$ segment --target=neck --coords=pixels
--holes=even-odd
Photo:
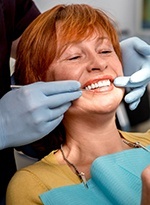
[[[73,160],[76,164],[80,161],[85,162],[85,164],[89,164],[93,162],[94,159],[100,156],[101,156],[121,151],[127,147],[124,143],[123,143],[117,128],[116,128],[114,116],[112,118],[106,119],[105,117],[101,123],[99,119],[95,120],[92,120],[96,118],[92,118],[88,119],[87,118],[83,120],[78,118],[71,120],[70,118],[69,121],[64,121],[64,123],[67,123],[66,138],[66,143],[62,146],[64,146],[64,150],[67,158]]]
[[[75,145],[80,147],[80,149],[85,148],[83,149],[87,148],[90,152],[90,149],[93,153],[93,147],[95,148],[94,150],[96,151],[96,147],[99,151],[105,150],[104,152],[106,155],[108,150],[109,154],[111,152],[111,148],[116,147],[120,142],[120,136],[118,132],[118,130],[115,123],[115,118],[114,116],[111,118],[106,118],[102,120],[97,118],[91,117],[92,118],[81,119],[77,118],[72,120],[70,119],[64,122],[65,123],[67,124],[66,134],[67,132],[66,140],[67,138],[66,143],[68,146]]]
[[[70,162],[76,166],[79,171],[80,172],[84,172],[87,178],[91,177],[90,176],[90,167],[92,163],[97,157],[121,151],[128,148],[126,147],[129,147],[125,144],[123,142],[117,128],[116,128],[114,115],[111,116],[113,117],[106,117],[101,120],[103,118],[94,117],[90,116],[89,118],[85,117],[86,118],[80,118],[80,117],[64,119],[64,125],[67,125],[66,132],[66,142],[63,146],[63,150],[65,155],[65,158]],[[61,151],[60,151],[56,153],[56,155],[59,162],[60,163],[66,163],[66,162],[62,156],[62,155]]]

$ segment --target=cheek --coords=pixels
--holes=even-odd
[[[120,69],[119,68],[117,73],[120,77],[121,76],[125,75],[123,73],[123,69],[121,64]]]
[[[115,61],[113,66],[115,69],[114,68],[115,73],[119,76],[123,76],[123,72],[122,63],[121,65],[120,61],[116,60],[118,61]]]
[[[73,75],[72,76],[72,72],[70,72],[70,69],[68,67],[56,62],[53,62],[50,66],[47,72],[47,77],[48,79],[52,78],[54,80],[52,81],[66,80],[71,79]]]
[[[63,69],[65,68],[58,66],[60,67],[55,66],[53,67],[51,66],[48,70],[46,75],[47,77],[47,81],[51,81],[49,80],[56,81],[62,80],[66,80],[70,79],[69,80],[73,79],[73,76],[69,70]]]
[[[58,62],[53,62],[49,67],[47,73],[47,77],[48,79],[52,78],[53,81],[66,80],[79,80],[83,73],[84,67],[85,66],[81,66],[81,62],[79,65],[79,63],[61,62],[62,63]]]
[[[54,81],[54,78],[53,73],[48,70],[46,74],[46,79],[45,77],[46,81],[46,82],[53,81]]]
[[[78,70],[74,68],[69,67],[71,68],[66,69],[68,68],[62,68],[55,70],[54,75],[54,80],[58,81],[59,80],[79,80],[80,76],[80,74]]]

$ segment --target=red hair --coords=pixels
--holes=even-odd
[[[121,61],[121,55],[118,37],[118,35],[113,22],[102,10],[95,9],[88,5],[82,4],[73,4],[71,5],[59,5],[45,12],[35,19],[25,31],[23,34],[19,44],[17,52],[17,56],[15,68],[15,76],[17,84],[27,84],[32,83],[38,81],[46,81],[46,74],[49,67],[53,61],[57,53],[58,55],[67,44],[78,42],[90,37],[94,32],[98,32],[101,35],[105,33],[107,34],[111,41],[115,51]],[[57,51],[57,36],[58,32],[59,32],[59,41],[60,47]],[[57,25],[59,22],[59,31],[57,29]]]

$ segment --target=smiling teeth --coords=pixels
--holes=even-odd
[[[92,84],[85,87],[86,90],[90,90],[103,87],[106,86],[110,86],[110,80],[102,80],[104,81],[100,81],[96,83],[92,83]]]

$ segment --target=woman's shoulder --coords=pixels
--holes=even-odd
[[[46,174],[49,173],[50,175],[51,166],[52,168],[54,163],[55,165],[54,155],[53,157],[53,152],[51,153],[41,160],[33,164],[22,168],[18,170],[17,171],[12,178],[10,182],[10,184],[20,183],[21,184],[25,183],[25,184],[29,182],[30,184],[33,183],[39,183],[42,187],[42,184],[46,184],[44,183],[47,179]],[[42,182],[43,180],[43,183],[40,182]],[[48,162],[47,160],[48,158]],[[50,160],[51,159],[53,160]]]
[[[32,203],[34,200],[35,204],[41,204],[38,196],[42,193],[47,191],[57,186],[57,183],[61,184],[61,176],[63,176],[61,173],[61,168],[57,166],[59,165],[56,160],[53,152],[52,152],[41,160],[29,166],[23,168],[17,171],[14,175],[9,183],[7,191],[7,198],[8,204],[34,204]],[[23,202],[19,203],[17,202],[23,199],[27,199],[22,203]],[[29,196],[31,197],[26,197]]]
[[[59,165],[55,157],[54,152],[53,150],[52,152],[40,160],[31,165],[28,166],[21,169],[16,172],[15,176],[18,178],[24,178],[29,179],[31,178],[35,180],[37,179],[37,180],[41,179],[39,180],[47,181],[47,175],[49,175],[56,171],[56,167]]]
[[[150,145],[150,130],[149,130],[146,132],[141,133],[143,132],[128,132],[120,131],[119,129],[119,131],[124,138],[132,142],[137,142],[137,141],[144,145],[145,146]]]
[[[13,177],[11,181],[13,181],[13,184],[17,183],[24,184],[24,183],[33,184],[33,186],[38,186],[42,188],[40,189],[49,189],[47,190],[60,186],[67,184],[65,183],[71,184],[75,181],[76,182],[77,181],[75,175],[66,164],[64,165],[60,165],[58,162],[56,157],[55,156],[55,152],[57,151],[52,151],[52,152],[39,161],[29,166],[23,168],[17,171],[15,175]]]

